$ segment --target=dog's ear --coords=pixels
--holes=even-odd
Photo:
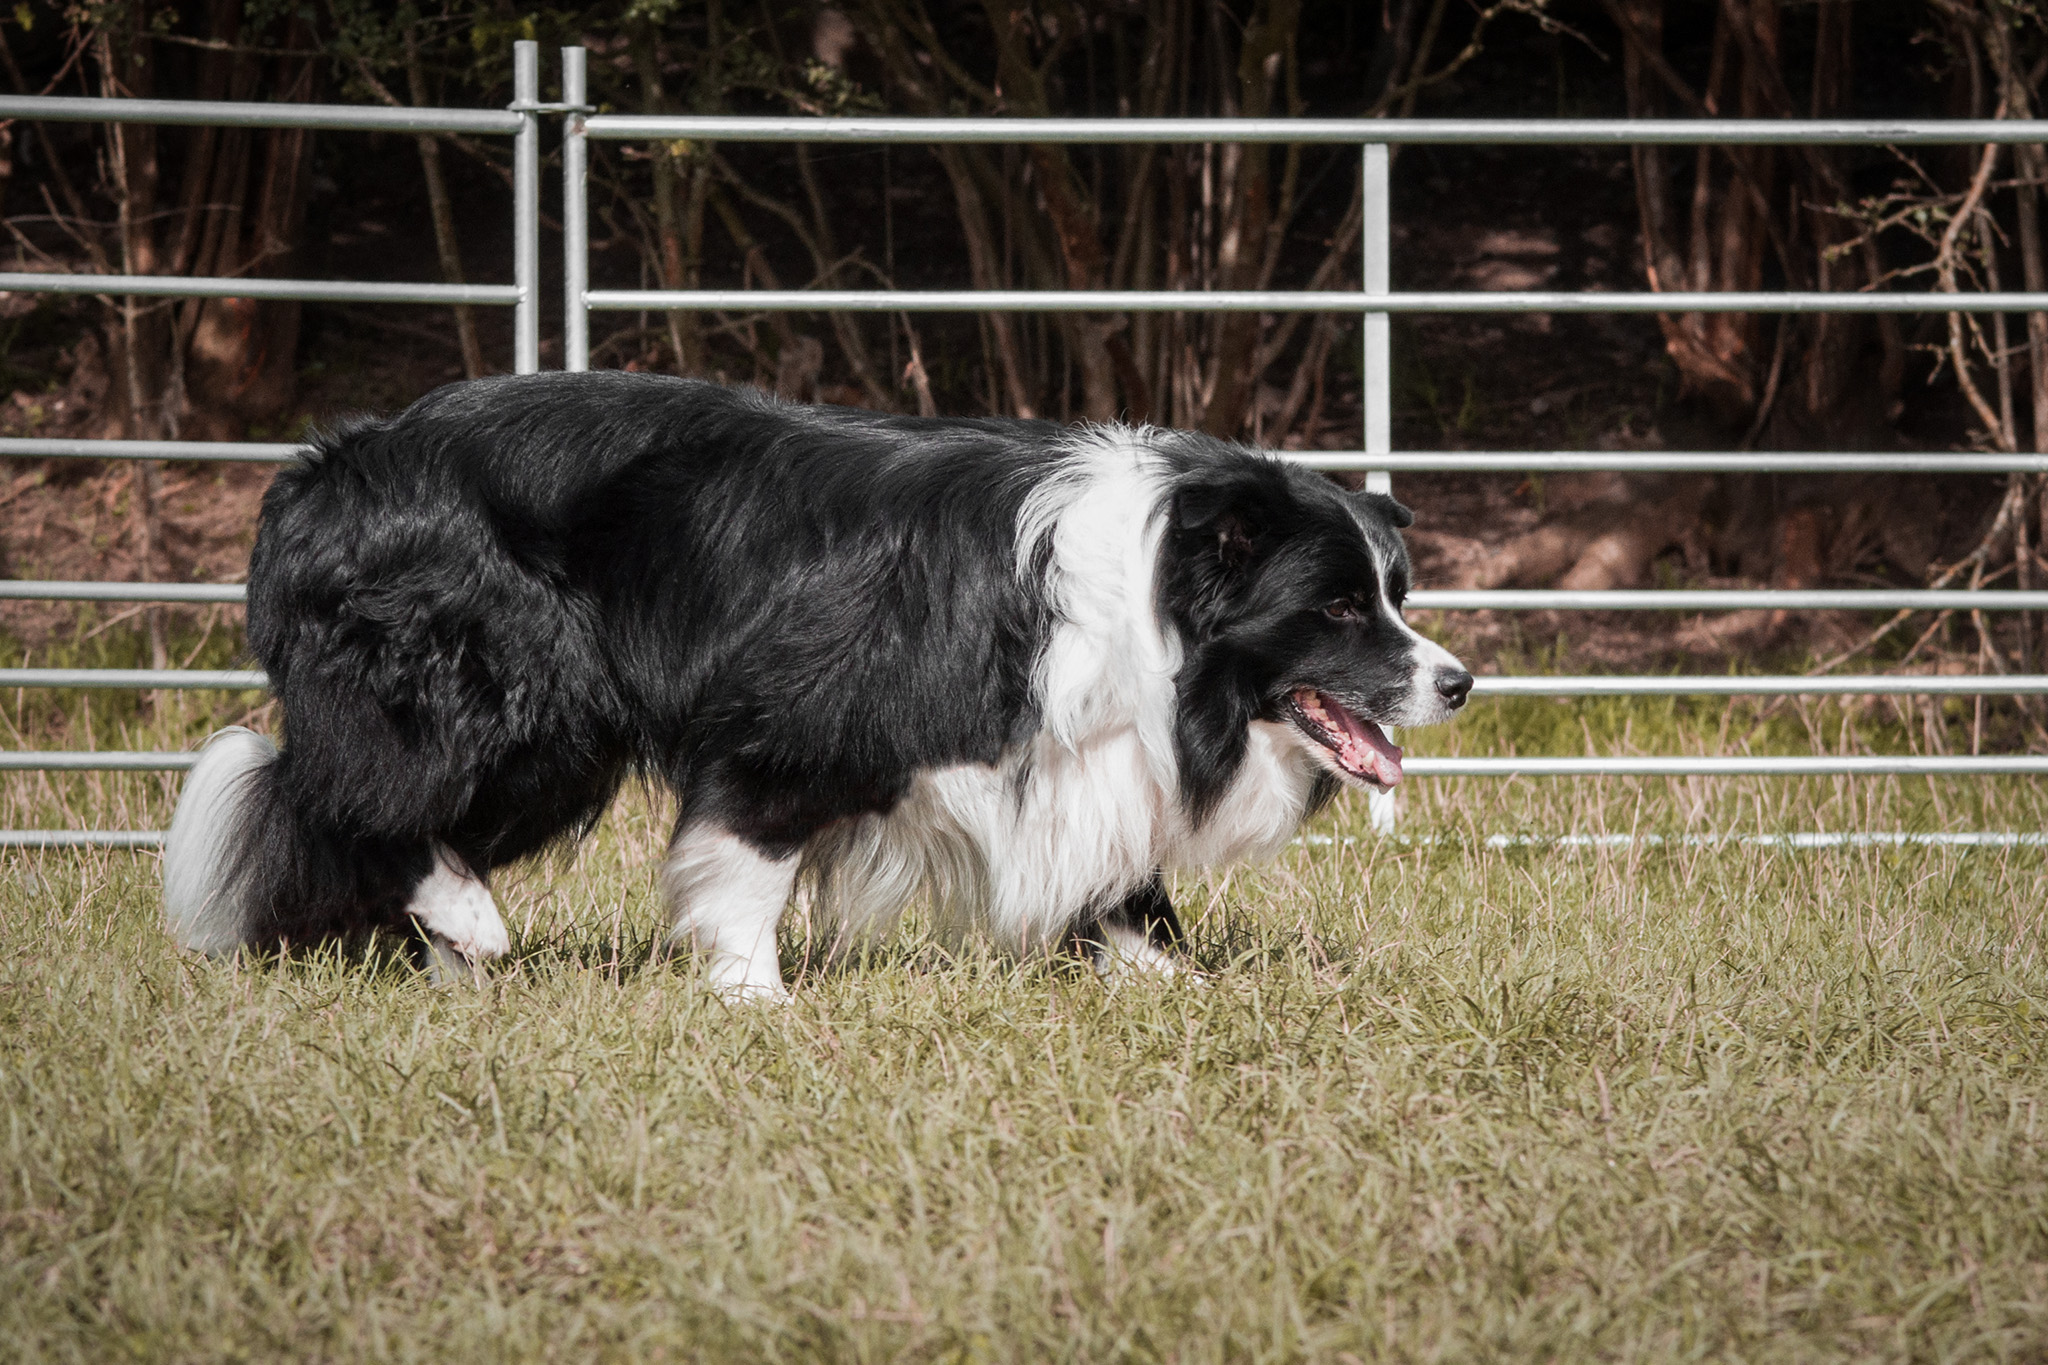
[[[1214,525],[1216,551],[1219,559],[1225,568],[1234,570],[1243,568],[1253,560],[1257,552],[1257,539],[1263,528],[1238,511],[1227,511]]]
[[[1192,549],[1206,544],[1226,570],[1236,571],[1252,563],[1260,554],[1272,524],[1263,490],[1253,480],[1233,476],[1192,483],[1178,491],[1174,505],[1174,523]]]
[[[1366,492],[1355,495],[1357,499],[1370,509],[1386,517],[1394,527],[1404,529],[1412,526],[1415,517],[1412,511],[1389,495],[1375,492]]]

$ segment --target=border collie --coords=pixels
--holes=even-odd
[[[164,854],[166,918],[186,948],[217,954],[387,925],[424,933],[438,974],[475,969],[510,946],[487,883],[494,869],[590,830],[629,773],[670,785],[680,813],[660,878],[677,946],[694,947],[713,983],[736,995],[783,997],[776,929],[801,879],[820,922],[844,945],[885,931],[915,901],[951,940],[977,936],[1013,954],[1078,945],[1103,969],[1174,970],[1181,936],[1163,874],[1276,851],[1342,784],[1391,788],[1403,770],[1384,728],[1442,722],[1466,700],[1471,675],[1404,623],[1406,508],[1240,447],[1188,432],[1006,420],[921,419],[801,405],[703,382],[614,372],[489,379],[445,386],[390,420],[361,421],[320,438],[267,492],[249,573],[248,634],[282,709],[283,748],[240,728],[213,737],[186,781]]]

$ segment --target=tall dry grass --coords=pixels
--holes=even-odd
[[[153,856],[106,852],[6,854],[0,918],[0,1341],[16,1359],[843,1359],[848,1360],[2039,1359],[2048,1353],[2048,969],[2042,957],[2048,857],[2041,849],[1486,848],[1491,832],[2048,828],[2036,781],[1418,782],[1397,843],[1371,836],[1358,804],[1342,803],[1274,865],[1178,880],[1205,981],[1100,983],[1069,965],[948,957],[915,936],[843,971],[803,970],[790,1008],[731,1008],[680,966],[648,963],[660,922],[650,872],[667,830],[660,800],[632,792],[581,850],[514,873],[500,887],[516,950],[483,990],[430,988],[395,943],[236,964],[182,958],[159,931]],[[1838,712],[1685,707],[1666,703],[1479,704],[1461,728],[1418,740],[1443,750],[1794,747],[1843,736]],[[161,825],[171,784],[155,777],[8,778],[8,823]],[[128,748],[186,743],[254,697],[146,709],[65,702],[64,723]],[[1851,743],[1904,745],[1895,721],[1852,716]]]

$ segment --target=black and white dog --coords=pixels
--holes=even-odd
[[[361,422],[322,438],[267,493],[249,575],[249,637],[282,707],[284,749],[245,729],[215,736],[186,781],[165,854],[166,915],[183,945],[215,954],[380,925],[423,929],[443,970],[475,966],[509,948],[486,878],[496,868],[590,829],[629,773],[673,787],[681,812],[661,877],[678,944],[696,948],[713,982],[739,995],[782,995],[775,931],[800,879],[842,943],[879,933],[921,898],[941,932],[1021,953],[1078,941],[1103,965],[1173,969],[1179,932],[1163,873],[1273,852],[1343,783],[1387,787],[1401,780],[1401,754],[1381,728],[1443,721],[1466,700],[1470,674],[1404,623],[1406,508],[1213,438],[1146,428],[1067,428],[1036,421],[920,419],[789,405],[754,392],[646,375],[591,372],[475,381],[439,389],[394,419]]]

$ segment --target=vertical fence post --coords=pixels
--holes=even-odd
[[[562,51],[563,77],[563,102],[567,106],[562,157],[564,172],[563,203],[564,239],[564,368],[575,373],[589,369],[588,311],[586,305],[588,274],[587,137],[585,132],[586,78],[586,53],[583,47],[565,47]]]
[[[1367,143],[1362,150],[1362,286],[1367,296],[1390,293],[1389,146],[1384,143]],[[1363,357],[1362,408],[1364,451],[1369,456],[1391,453],[1391,335],[1389,313],[1368,311],[1363,316]],[[1394,791],[1372,791],[1367,802],[1371,825],[1382,834],[1393,833],[1399,811]],[[1381,469],[1366,472],[1365,487],[1371,492],[1391,493],[1391,472]]]
[[[1363,290],[1368,295],[1390,293],[1389,146],[1383,143],[1369,143],[1363,148],[1362,183],[1363,237],[1362,244]],[[1391,342],[1389,313],[1367,311],[1363,317],[1363,383],[1362,404],[1364,451],[1369,455],[1391,453]],[[1391,492],[1390,472],[1374,469],[1366,474],[1366,490],[1384,493]]]
[[[538,43],[523,39],[514,43],[514,107],[522,122],[514,143],[514,277],[518,292],[514,320],[515,343],[514,372],[529,375],[539,370],[539,260],[538,189],[540,160]]]

